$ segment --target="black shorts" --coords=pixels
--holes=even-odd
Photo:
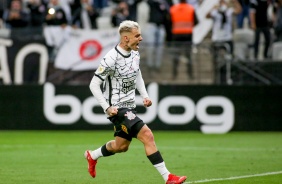
[[[118,114],[114,116],[108,118],[114,125],[114,132],[115,130],[114,136],[116,136],[121,137],[130,141],[133,139],[131,138],[136,138],[138,133],[145,124],[144,123],[136,114],[136,111],[132,109],[124,108],[119,108],[118,110]]]

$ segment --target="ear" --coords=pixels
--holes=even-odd
[[[125,41],[128,42],[129,41],[128,36],[124,36]]]

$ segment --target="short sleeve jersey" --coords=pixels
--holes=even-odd
[[[136,85],[138,77],[140,70],[139,66],[140,60],[140,55],[138,51],[131,51],[129,55],[124,55],[119,51],[117,47],[115,47],[108,52],[103,59],[95,73],[95,76],[99,77],[103,82],[103,87],[102,91],[106,100],[111,106],[115,106],[119,108],[125,107],[128,108],[136,108],[135,99],[135,95]]]

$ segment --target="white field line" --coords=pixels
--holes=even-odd
[[[282,171],[278,171],[274,172],[269,172],[257,174],[249,175],[239,176],[235,176],[226,178],[222,178],[206,179],[194,181],[185,182],[184,184],[202,183],[206,183],[215,181],[219,181],[234,180],[247,178],[258,177],[264,176],[275,175],[282,174]]]
[[[240,151],[238,152],[245,151],[270,151],[275,150],[279,151],[282,150],[282,149],[274,147],[272,148],[243,148],[225,147],[206,147],[188,146],[179,147],[171,146],[158,146],[158,147],[161,151],[162,149],[173,150],[185,150],[190,151],[188,150],[203,151]]]
[[[232,151],[232,152],[236,151],[240,152],[245,151],[245,152],[254,151],[282,151],[282,149],[281,147],[277,147],[265,148],[260,147],[246,148],[248,147],[243,148],[225,147],[206,147],[188,146],[177,147],[175,146],[158,146],[158,149],[161,150],[181,150],[190,151],[188,150],[195,151]],[[129,149],[143,149],[143,146],[133,145],[134,146],[130,146]]]

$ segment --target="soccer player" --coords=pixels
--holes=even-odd
[[[115,134],[114,132],[115,139],[108,142],[104,145],[97,149],[92,151],[89,150],[85,151],[85,157],[88,162],[88,170],[93,179],[96,175],[96,171],[95,167],[99,158],[102,157],[112,156],[116,153],[125,152],[127,151],[132,140],[132,138],[136,138],[144,144],[145,153],[150,161],[162,176],[166,183],[167,184],[178,184],[182,183],[186,180],[187,176],[177,176],[169,172],[162,157],[155,144],[153,133],[149,128],[136,114],[135,107],[135,90],[137,89],[143,99],[144,106],[148,107],[152,105],[152,102],[148,96],[139,66],[140,61],[139,44],[142,40],[141,31],[139,24],[133,21],[126,20],[119,24],[120,43],[114,48],[109,51],[102,60],[91,81],[90,88],[93,94],[105,112],[109,119],[114,125]],[[100,87],[103,82],[103,92]]]

